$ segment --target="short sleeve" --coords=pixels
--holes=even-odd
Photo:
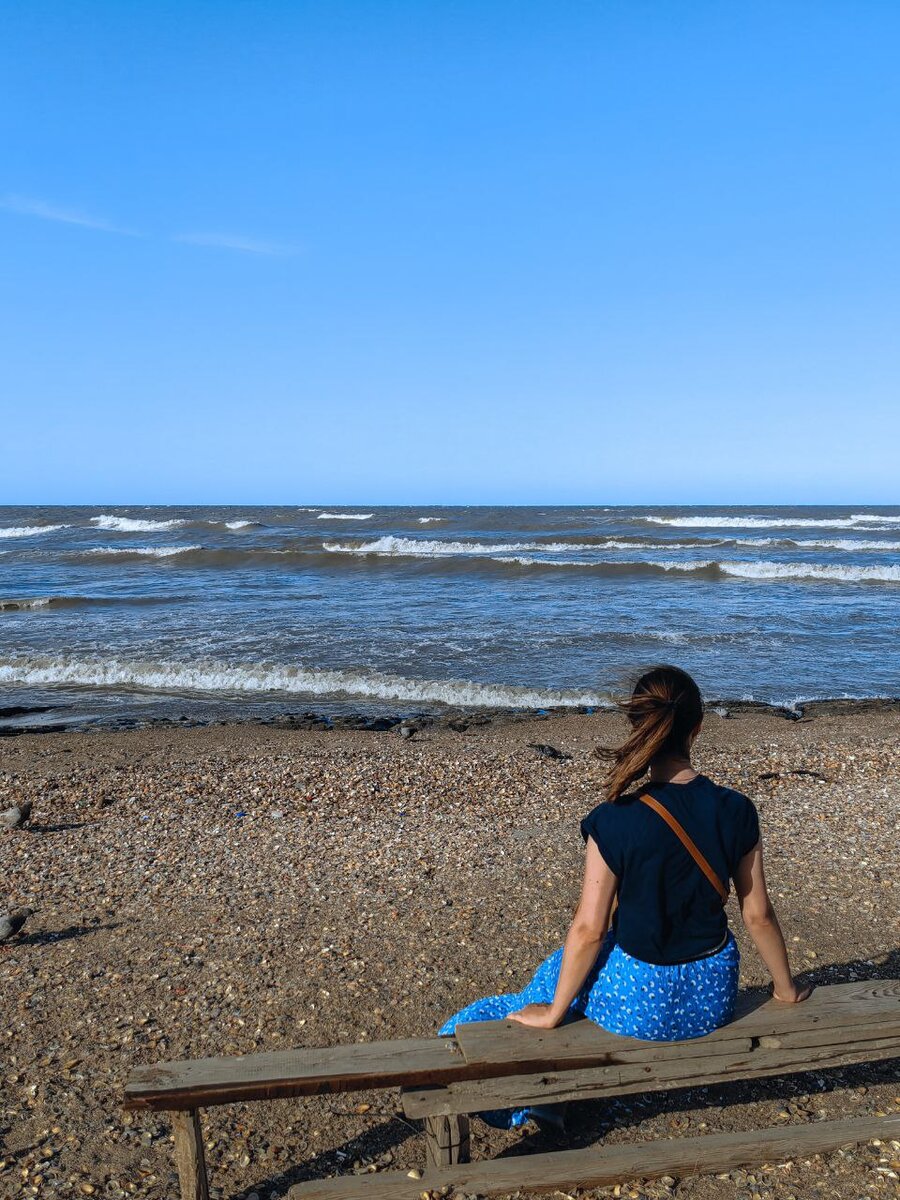
[[[586,843],[589,837],[594,841],[607,865],[616,876],[622,878],[623,849],[618,820],[619,814],[614,803],[604,802],[598,806],[581,821],[581,833]]]
[[[735,842],[735,865],[756,846],[760,839],[760,828],[758,814],[755,806],[749,798],[739,794],[741,803],[738,813],[737,827]]]

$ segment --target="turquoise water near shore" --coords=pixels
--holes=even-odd
[[[709,696],[787,704],[810,698],[900,695],[900,663],[896,635],[900,610],[900,507],[535,508],[311,506],[0,508],[0,709],[48,704],[93,718],[183,714],[233,716],[298,708],[409,711],[451,705],[526,707],[605,704],[642,667],[659,660],[675,661],[695,673]]]

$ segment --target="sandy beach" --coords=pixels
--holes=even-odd
[[[0,1150],[0,1195],[170,1198],[176,1188],[169,1125],[163,1117],[122,1115],[120,1089],[132,1065],[168,1059],[431,1034],[447,1014],[479,995],[519,989],[541,959],[561,942],[581,882],[579,820],[598,800],[604,768],[591,751],[622,733],[618,717],[605,714],[422,730],[407,740],[391,732],[296,730],[250,725],[20,736],[0,741],[0,803],[34,799],[32,827],[0,834],[2,901],[36,909],[23,934],[0,949],[0,1016],[4,1040]],[[751,795],[758,805],[768,845],[768,873],[796,971],[814,983],[900,976],[897,855],[900,713],[884,711],[789,721],[771,713],[708,719],[696,759],[700,770]],[[212,1195],[220,1200],[282,1197],[293,1182],[358,1169],[421,1166],[425,1140],[414,1124],[399,1119],[396,1095],[374,1093],[216,1109],[204,1117]],[[573,1111],[569,1145],[628,1141],[900,1110],[896,1062],[813,1075],[584,1105]],[[900,1147],[885,1143],[747,1172],[625,1185],[588,1194],[760,1200],[897,1195]],[[549,1148],[545,1134],[499,1133],[473,1121],[473,1157]],[[766,977],[734,914],[733,924],[743,951],[743,987],[760,987]],[[547,742],[572,757],[555,761],[528,747]]]

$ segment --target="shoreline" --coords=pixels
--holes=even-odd
[[[328,711],[328,707],[299,710],[291,707],[265,714],[249,712],[245,715],[153,715],[142,718],[130,715],[86,716],[71,712],[71,704],[27,703],[0,705],[0,738],[63,733],[113,733],[133,729],[164,729],[257,726],[286,729],[355,730],[372,732],[417,731],[430,727],[455,729],[458,733],[472,726],[516,724],[558,717],[602,717],[618,712],[613,704],[593,706],[554,706],[538,709],[448,706],[437,709],[398,710],[395,705],[371,705],[360,711],[343,705],[340,711]],[[875,696],[866,698],[818,698],[787,704],[749,700],[715,699],[705,702],[705,712],[727,720],[767,715],[790,722],[815,720],[824,717],[900,713],[900,697]]]

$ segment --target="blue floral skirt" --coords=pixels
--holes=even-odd
[[[710,956],[684,964],[654,965],[634,958],[618,946],[611,932],[606,938],[591,973],[569,1009],[571,1014],[583,1015],[609,1032],[650,1041],[672,1041],[698,1038],[731,1021],[738,988],[740,953],[731,933],[722,949]],[[452,1036],[458,1024],[503,1018],[531,1003],[550,1004],[554,997],[563,955],[562,947],[545,959],[524,989],[518,994],[489,996],[471,1003],[446,1021],[439,1031],[439,1036]],[[495,1111],[479,1114],[490,1124],[509,1129],[522,1124],[529,1119],[529,1109]]]

